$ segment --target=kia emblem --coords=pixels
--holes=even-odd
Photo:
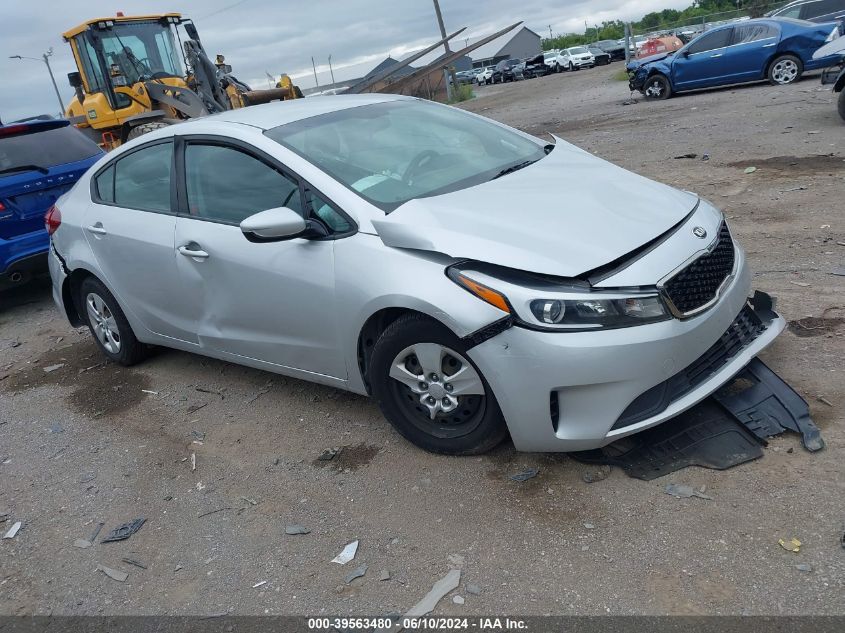
[[[697,226],[692,231],[694,235],[700,239],[702,239],[706,238],[707,234],[707,232],[705,228],[698,226]]]

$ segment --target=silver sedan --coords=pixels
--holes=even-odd
[[[509,434],[518,450],[567,451],[594,448],[671,419],[723,385],[776,337],[785,325],[762,293],[749,303],[750,275],[742,249],[736,244],[721,212],[704,200],[625,171],[556,138],[552,144],[487,119],[445,106],[396,95],[322,97],[246,108],[180,124],[145,135],[104,156],[47,215],[55,302],[75,326],[87,325],[105,356],[122,365],[138,363],[153,345],[188,351],[373,396],[396,430],[419,447],[440,453],[469,454],[490,450]]]

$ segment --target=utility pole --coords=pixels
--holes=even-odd
[[[549,39],[551,40],[553,39],[552,26],[550,25],[547,27],[549,28],[549,32],[550,36]]]
[[[335,82],[331,61],[332,57],[331,53],[328,57],[328,63],[330,68],[331,80],[332,84],[336,83]]]
[[[319,82],[317,77],[316,68],[313,56],[311,57],[312,61],[312,65],[315,81],[316,87],[319,87]]]
[[[454,76],[454,72],[450,72],[449,68],[444,67],[444,80],[446,83],[447,95],[447,99],[451,101],[453,97],[453,82],[456,87],[456,80]],[[437,19],[439,27],[441,33],[441,37],[445,39],[447,35],[440,7],[439,0],[433,0]],[[447,56],[451,53],[449,42],[445,40],[444,47]]]
[[[43,54],[41,58],[35,58],[18,55],[9,56],[12,59],[25,59],[39,61],[43,61],[46,66],[58,101],[60,106],[59,113],[60,118],[64,116],[64,105],[50,65],[49,59],[53,54],[53,48],[51,47]]]

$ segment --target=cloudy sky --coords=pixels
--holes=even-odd
[[[316,61],[320,84],[330,83],[327,61],[330,54],[336,80],[357,76],[389,54],[400,57],[440,38],[431,0],[179,0],[93,0],[83,3],[72,0],[45,0],[38,2],[2,0],[0,10],[4,36],[0,40],[0,74],[4,86],[0,93],[0,118],[6,121],[38,113],[57,113],[58,103],[43,62],[8,58],[13,54],[37,58],[52,46],[51,63],[64,103],[73,96],[65,75],[75,68],[68,44],[63,42],[60,33],[89,18],[107,16],[119,10],[128,15],[176,11],[194,19],[208,54],[224,53],[236,76],[257,88],[267,87],[266,71],[274,75],[287,71],[303,88],[314,86],[311,57]],[[554,33],[583,32],[585,19],[591,26],[607,19],[634,20],[651,11],[689,6],[689,0],[487,0],[440,0],[448,32],[467,26],[460,38],[485,35],[519,20],[546,37],[551,26]]]

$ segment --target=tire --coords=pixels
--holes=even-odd
[[[668,79],[663,74],[654,74],[647,79],[642,91],[646,99],[651,100],[664,100],[670,98],[672,94],[672,88]]]
[[[170,126],[169,124],[159,121],[151,121],[149,122],[140,124],[132,128],[127,134],[126,141],[132,140],[150,132]]]
[[[507,428],[500,408],[490,386],[476,366],[468,358],[466,345],[444,325],[424,315],[408,314],[398,319],[387,328],[375,344],[368,372],[368,379],[374,396],[384,416],[402,436],[421,449],[435,453],[454,455],[473,455],[487,452],[499,444],[507,435]],[[459,386],[452,385],[448,379],[459,372],[463,377]],[[463,395],[452,395],[452,391],[467,389],[471,392]],[[429,359],[419,360],[424,353]]]
[[[767,74],[769,82],[773,85],[788,85],[797,81],[801,78],[804,70],[802,61],[797,57],[788,54],[779,56],[772,61],[769,67]]]
[[[81,308],[80,313],[84,315],[90,331],[102,353],[115,363],[125,366],[130,366],[136,364],[145,358],[149,348],[137,340],[119,304],[104,284],[94,277],[87,277],[80,285],[78,300]]]
[[[845,121],[845,90],[843,90],[839,93],[838,104],[838,111],[841,118]]]
[[[577,69],[572,62],[570,62],[568,70],[571,72],[573,72]]]
[[[553,72],[556,73],[556,74],[561,72],[561,70],[560,66],[556,61],[555,64],[553,68]]]

